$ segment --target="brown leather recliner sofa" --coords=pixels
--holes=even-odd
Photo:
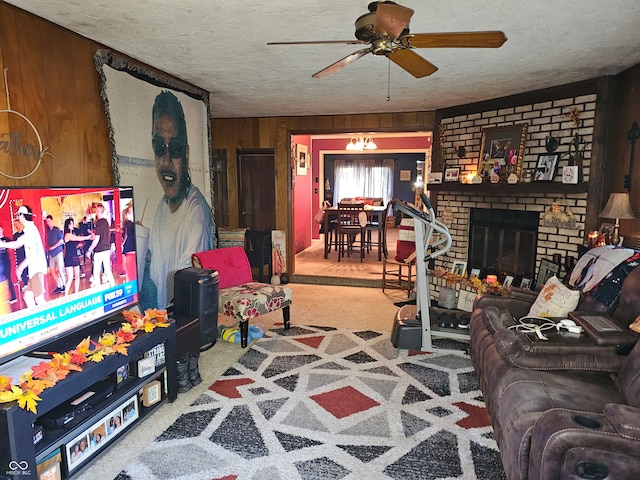
[[[636,342],[639,336],[627,327],[640,315],[640,267],[635,267],[623,281],[618,301],[607,308],[583,294],[578,309],[582,312],[606,312],[624,328],[613,341],[600,342],[586,333],[558,334],[544,341],[510,327],[516,323],[515,318],[526,316],[537,293],[513,288],[505,295],[480,294],[476,299],[470,323],[470,354],[491,420],[507,478],[513,480],[593,479],[620,480],[640,479],[640,342]]]

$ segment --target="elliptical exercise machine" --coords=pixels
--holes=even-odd
[[[392,332],[391,341],[395,348],[428,351],[435,349],[432,343],[432,336],[441,336],[451,338],[466,338],[461,335],[445,332],[431,331],[430,312],[430,300],[428,276],[428,265],[429,261],[446,253],[450,250],[452,243],[451,235],[445,224],[437,220],[429,199],[425,194],[421,192],[420,197],[427,211],[422,211],[410,204],[395,198],[391,200],[394,210],[398,210],[414,219],[414,224],[416,251],[416,288],[417,292],[416,305],[406,305],[400,308],[395,317]]]

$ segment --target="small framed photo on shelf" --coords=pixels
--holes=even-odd
[[[125,364],[117,369],[116,374],[116,383],[117,387],[118,387],[129,378],[129,364]]]
[[[471,270],[469,278],[471,279],[474,278],[479,278],[480,276],[480,269],[475,268],[471,269]]]
[[[547,259],[541,259],[540,268],[538,275],[536,279],[535,290],[537,291],[541,290],[545,282],[550,278],[558,275],[560,271],[561,265],[555,263]]]
[[[466,272],[467,265],[467,261],[462,261],[454,260],[452,265],[452,269],[451,272],[456,275],[464,276]]]
[[[162,386],[159,380],[155,380],[150,382],[142,388],[142,402],[143,406],[148,407],[157,403],[162,399],[161,390]]]
[[[558,154],[550,154],[545,155],[540,155],[538,158],[538,162],[535,170],[534,177],[534,181],[553,181],[557,167],[557,164],[559,156]]]
[[[603,222],[600,226],[599,231],[605,238],[605,242],[609,241],[614,231],[615,227],[615,225],[611,223]]]
[[[562,184],[578,184],[578,166],[563,166],[562,173]]]
[[[520,284],[520,288],[525,289],[531,289],[531,279],[526,277],[523,277],[521,280]]]
[[[457,309],[468,312],[473,312],[473,303],[478,293],[465,290],[460,290],[458,296]]]
[[[507,275],[504,280],[503,283],[503,287],[506,288],[510,287],[513,283],[514,277],[510,275]]]
[[[428,174],[428,184],[441,184],[442,182],[443,173],[441,172],[432,172]]]
[[[445,171],[445,179],[444,177],[445,182],[458,182],[459,180],[460,168],[456,167],[454,168],[447,168]]]

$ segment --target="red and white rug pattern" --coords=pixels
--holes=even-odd
[[[316,327],[293,327],[289,330],[272,330],[252,345],[245,355],[218,380],[130,466],[117,479],[177,479],[272,480],[383,479],[470,479],[497,480],[505,478],[496,444],[469,357],[464,352],[440,351],[436,353],[410,352],[394,349],[388,333]]]

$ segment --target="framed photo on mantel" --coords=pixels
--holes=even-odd
[[[519,178],[521,175],[528,124],[518,124],[518,125],[487,128],[483,129],[479,161],[477,170],[479,175],[484,178],[488,178],[495,173],[505,178],[510,173],[515,173]]]
[[[551,154],[547,155],[539,155],[538,162],[536,168],[534,177],[534,181],[553,181],[556,172],[559,155],[557,154]]]

